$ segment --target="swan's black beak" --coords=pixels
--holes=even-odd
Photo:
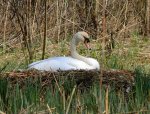
[[[90,40],[89,39],[84,37],[84,43],[87,49],[91,50],[90,44]]]

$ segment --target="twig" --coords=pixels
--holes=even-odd
[[[61,95],[62,97],[63,95],[62,90],[61,89],[56,78],[54,74],[53,75],[54,79],[58,88]]]
[[[106,91],[105,104],[105,106],[106,114],[109,114],[109,108],[108,105],[109,107],[108,95],[109,93],[108,86],[107,84]]]

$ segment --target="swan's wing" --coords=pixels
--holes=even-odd
[[[70,61],[68,57],[69,62],[68,60],[67,63],[67,64],[71,66],[76,67],[76,70],[87,70],[98,69],[99,71],[100,67],[100,66],[97,60],[93,58],[87,58],[89,63],[91,64],[88,64],[80,60],[72,58],[73,57],[70,57]]]
[[[49,63],[53,60],[59,60],[60,57],[53,57],[51,58],[50,58],[42,60],[37,61],[32,63],[28,65],[29,68],[37,65],[45,63]]]
[[[35,62],[29,65],[29,69],[34,68],[40,70],[50,71],[54,71],[54,72],[58,70],[65,70],[63,71],[68,70],[82,70],[80,69],[84,70],[88,70],[96,68],[94,67],[89,65],[84,62],[77,59],[75,59],[71,57],[54,57],[50,58],[43,60]]]
[[[44,60],[42,60],[34,62],[28,65],[29,68],[38,64],[43,63],[41,62],[46,61],[46,59]]]
[[[90,69],[90,66],[84,62],[77,59],[75,59],[71,57],[54,57],[53,60],[57,60],[58,64],[59,62],[58,66],[60,70],[82,70],[80,69],[84,70],[82,69],[86,70],[84,69]]]
[[[66,67],[68,66],[68,67],[72,67],[75,68],[76,70],[79,70],[79,69],[87,69],[87,68],[90,68],[90,66],[84,62],[82,61],[71,57],[53,57],[53,58],[48,58],[52,60],[56,60],[59,61],[62,65],[61,65],[61,68],[64,68],[64,66],[66,66]],[[65,64],[65,65],[64,64]],[[64,66],[63,66],[64,65]]]
[[[88,58],[90,62],[92,65],[93,66],[95,67],[93,68],[99,70],[100,69],[100,65],[98,61],[96,59],[92,58]]]
[[[76,67],[68,64],[69,61],[71,60],[70,57],[52,57],[54,58],[50,58],[43,60],[32,63],[28,66],[28,69],[30,69],[34,68],[40,70],[46,71],[50,71],[65,70],[76,70]]]

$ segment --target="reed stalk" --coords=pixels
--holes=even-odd
[[[75,85],[72,91],[70,99],[68,104],[67,109],[65,114],[68,114],[69,112],[70,107],[73,96],[75,92],[77,86]]]
[[[66,101],[65,94],[65,90],[63,90],[63,106],[64,114],[65,114],[66,108]]]
[[[106,86],[106,90],[105,103],[105,108],[106,114],[109,114],[109,103],[108,99],[109,91],[108,85]]]

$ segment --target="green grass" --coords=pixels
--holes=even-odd
[[[41,80],[39,77],[34,79],[32,78],[27,78],[25,82],[26,82],[23,87],[18,83],[17,83],[13,86],[10,84],[7,78],[3,79],[1,77],[0,82],[0,87],[1,85],[0,92],[0,108],[2,112],[17,114],[22,112],[23,111],[29,114],[33,114],[31,113],[36,112],[38,113],[41,112],[48,111],[47,105],[49,106],[54,114],[65,114],[67,107],[68,107],[71,96],[75,83],[73,80],[68,80],[61,78],[58,82],[59,86],[61,89],[63,94],[61,94],[56,83],[54,83],[41,89],[42,85]],[[120,90],[116,91],[115,87],[112,87],[114,86],[109,87],[109,112],[112,114],[116,114],[132,112],[137,111],[135,112],[146,111],[144,114],[149,114],[150,108],[149,100],[150,96],[150,75],[146,74],[144,74],[144,72],[141,68],[137,68],[135,71],[136,74],[135,83],[133,90],[126,94],[124,94],[124,92]],[[81,90],[77,88],[76,87],[75,92],[72,96],[71,104],[69,110],[69,114],[76,114],[80,113],[85,114],[91,113],[89,114],[97,114],[99,111],[100,105],[103,113],[105,110],[105,104],[106,88],[102,86],[102,91],[100,88],[99,83],[93,83],[91,87],[87,89],[80,91]],[[102,98],[101,102],[99,99],[100,95],[100,89],[101,91]],[[64,84],[61,83],[64,82]],[[143,112],[140,113],[143,114]]]

